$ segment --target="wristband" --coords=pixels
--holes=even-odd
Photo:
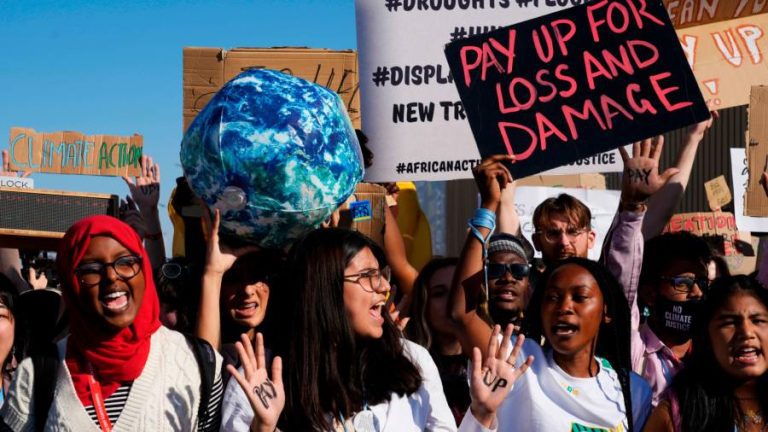
[[[484,290],[486,302],[488,298],[488,277],[486,261],[487,261],[487,243],[495,228],[496,216],[494,212],[484,208],[477,208],[473,217],[468,222],[468,226],[472,235],[481,243],[482,247],[483,276],[484,280]],[[490,231],[487,237],[483,237],[478,228],[486,228]]]

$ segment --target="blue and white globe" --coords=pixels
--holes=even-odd
[[[190,125],[181,143],[181,161],[184,173],[192,190],[212,208],[220,209],[222,217],[221,234],[267,248],[283,248],[305,233],[319,226],[342,203],[351,195],[363,175],[362,159],[359,144],[343,103],[338,95],[325,87],[276,71],[260,69],[244,72],[226,84],[211,100]]]

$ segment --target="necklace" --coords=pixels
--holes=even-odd
[[[764,432],[766,429],[766,427],[762,413],[758,410],[748,409],[743,412],[741,420],[745,430],[749,428],[750,425],[759,426],[759,431]]]

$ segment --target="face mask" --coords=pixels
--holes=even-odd
[[[668,334],[676,336],[676,339],[685,340],[690,339],[694,322],[702,304],[702,300],[698,299],[683,301],[671,301],[659,295],[655,309],[657,323],[663,327]]]

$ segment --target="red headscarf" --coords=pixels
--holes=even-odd
[[[93,216],[81,220],[70,227],[64,237],[57,255],[57,262],[61,283],[63,298],[68,311],[70,328],[66,357],[66,363],[71,375],[78,397],[85,406],[93,405],[88,383],[89,371],[86,364],[92,365],[95,377],[100,382],[104,399],[115,392],[122,383],[133,381],[140,376],[149,354],[151,335],[160,327],[159,314],[159,301],[153,281],[151,264],[139,236],[131,227],[115,218],[107,216]],[[145,284],[143,299],[132,324],[117,332],[107,330],[102,323],[92,322],[80,299],[80,283],[74,271],[85,254],[91,239],[97,236],[107,236],[116,240],[132,253],[142,257],[141,270],[144,276]]]

